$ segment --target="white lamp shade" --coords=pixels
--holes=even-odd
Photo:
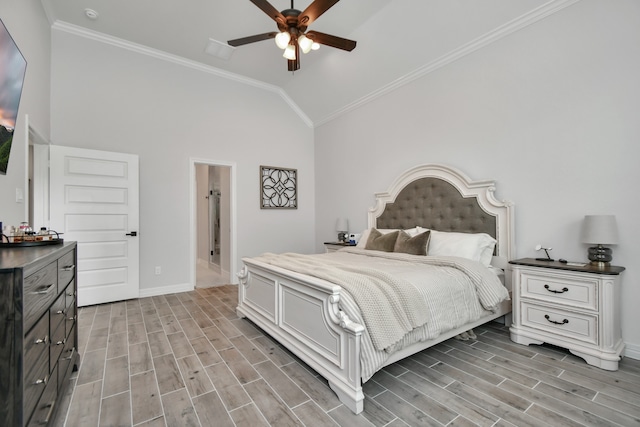
[[[279,32],[275,37],[275,42],[277,46],[281,49],[285,49],[288,45],[290,41],[291,35],[287,32]]]
[[[287,45],[282,56],[289,60],[295,60],[296,58],[296,51],[295,46],[290,44],[291,45]]]
[[[336,231],[341,232],[345,232],[349,231],[349,227],[348,220],[345,218],[338,218],[336,222]]]
[[[307,37],[303,34],[304,35],[299,36],[297,40],[298,40],[298,44],[300,48],[305,54],[309,52],[311,50],[313,43],[313,41]]]
[[[608,245],[617,244],[619,240],[616,219],[614,215],[586,215],[583,222],[582,235],[582,243]]]
[[[313,51],[314,50],[318,50],[320,48],[320,44],[316,42],[313,42],[311,47]]]

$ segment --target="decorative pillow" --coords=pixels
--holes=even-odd
[[[416,227],[409,229],[402,230],[406,233],[411,237],[412,237],[416,236],[425,230],[420,227],[417,227],[416,225]]]
[[[496,241],[493,237],[485,233],[473,233],[443,232],[432,230],[428,250],[428,255],[437,256],[456,256],[465,258],[480,262],[486,266],[490,266]]]
[[[388,252],[392,252],[394,248],[399,232],[398,230],[388,233],[384,234],[374,228],[370,230],[369,236],[366,244],[365,249],[370,250],[375,250]]]
[[[417,255],[427,255],[427,248],[429,244],[430,236],[430,229],[424,232],[412,237],[404,231],[399,232],[393,251]]]
[[[368,239],[369,234],[372,229],[365,229],[361,234],[361,236],[356,246],[358,248],[365,249]],[[416,235],[425,230],[420,227],[413,227],[415,228],[403,230],[412,237]],[[383,234],[387,234],[399,230],[395,229],[376,229]]]

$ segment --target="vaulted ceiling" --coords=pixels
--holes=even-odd
[[[210,39],[225,43],[229,40],[277,30],[275,22],[248,0],[108,0],[40,0],[53,27],[85,35],[97,35],[102,39],[111,39],[153,52],[161,52],[190,63],[202,64],[256,84],[280,91],[310,124],[318,125],[378,95],[425,74],[578,1],[572,0],[341,0],[310,25],[309,29],[358,41],[355,50],[348,52],[324,46],[301,57],[301,69],[293,73],[287,71],[287,63],[272,39],[235,48],[227,61],[205,52]],[[271,4],[278,10],[291,8],[291,0],[271,0]],[[304,10],[312,0],[296,0],[295,9]],[[89,19],[84,9],[97,11],[97,19]]]

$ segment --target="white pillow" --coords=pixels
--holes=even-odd
[[[474,233],[442,232],[431,229],[431,238],[428,249],[427,255],[436,256],[457,256],[477,261],[488,267],[491,263],[496,241],[493,237],[485,233]]]
[[[364,249],[366,245],[369,235],[371,229],[365,229],[362,233],[360,238],[356,246],[358,248]],[[415,227],[411,229],[404,230],[409,236],[413,237],[420,234],[421,227]],[[386,234],[398,230],[396,229],[378,229],[382,234]],[[424,231],[425,229],[421,229]]]

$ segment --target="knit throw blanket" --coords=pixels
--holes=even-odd
[[[425,304],[423,295],[409,281],[395,277],[381,269],[363,266],[350,266],[336,257],[320,255],[307,255],[290,253],[280,254],[267,253],[255,258],[255,260],[307,275],[312,276],[337,284],[349,292],[359,307],[366,327],[374,346],[378,350],[390,349],[410,331],[425,324],[433,315]],[[483,306],[487,309],[494,307],[508,295],[497,276],[475,262],[453,257],[419,257],[410,255],[351,249],[347,251],[373,256],[389,257],[414,264],[426,264],[449,267],[463,271],[476,287],[478,296]],[[485,282],[493,280],[505,293],[483,290]],[[487,275],[483,274],[482,269],[487,270]]]

